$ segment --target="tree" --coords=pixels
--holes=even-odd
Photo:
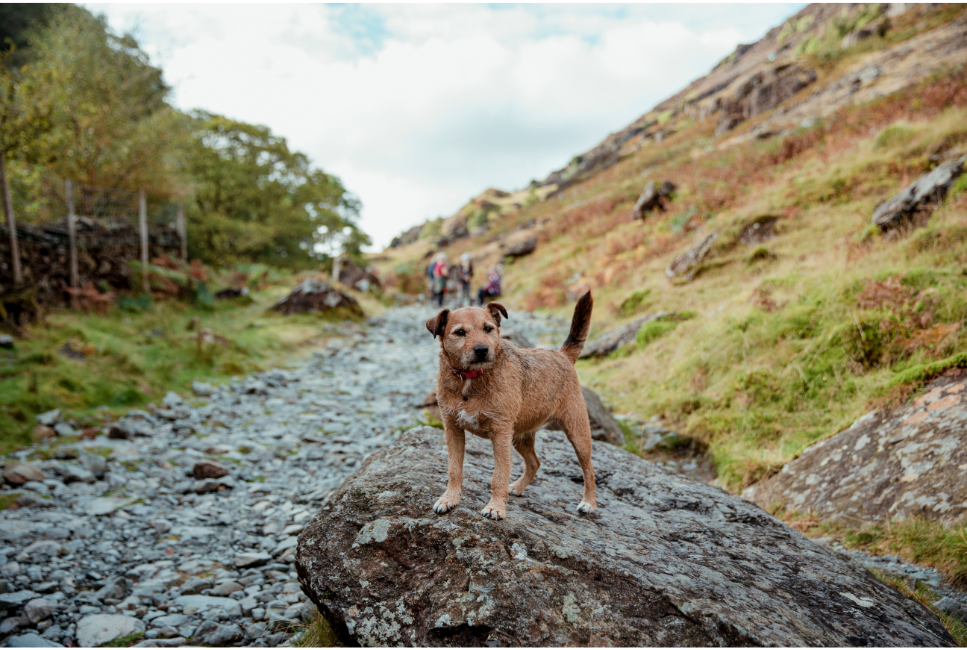
[[[105,18],[73,5],[63,5],[53,11],[48,28],[39,31],[32,41],[37,61],[26,68],[34,92],[48,99],[53,108],[50,134],[33,143],[33,156],[51,167],[59,176],[94,186],[143,188],[169,194],[177,183],[177,175],[171,172],[176,163],[172,157],[184,130],[181,126],[185,120],[165,102],[169,92],[160,69],[151,65],[149,59],[131,35],[115,35],[108,29]]]
[[[24,82],[23,71],[13,62],[16,58],[16,47],[0,52],[0,195],[10,240],[14,284],[19,284],[22,280],[18,243],[6,163],[11,154],[24,149],[49,127],[50,104],[43,97],[29,91],[29,85]]]
[[[186,159],[186,170],[192,185],[192,197],[187,212],[192,234],[189,239],[190,255],[219,266],[248,259],[286,266],[305,267],[343,251],[358,258],[361,246],[371,241],[357,226],[359,203],[343,186],[338,178],[312,167],[306,155],[290,150],[285,138],[275,135],[265,126],[253,125],[206,113],[196,113],[195,127]]]

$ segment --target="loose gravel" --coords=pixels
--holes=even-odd
[[[218,387],[196,382],[191,395],[168,394],[156,409],[134,411],[103,428],[96,438],[67,444],[44,444],[5,457],[4,474],[21,485],[4,484],[0,496],[19,494],[16,507],[0,513],[0,640],[7,646],[95,645],[137,640],[136,646],[225,645],[284,646],[314,609],[302,594],[293,565],[298,534],[334,490],[373,452],[389,444],[420,419],[422,399],[432,387],[438,364],[438,346],[423,325],[436,310],[416,305],[394,308],[364,324],[335,326],[337,337],[299,366],[258,373]],[[512,327],[540,345],[558,346],[568,331],[565,321],[518,312],[511,314]],[[77,432],[54,411],[37,419],[63,436]]]

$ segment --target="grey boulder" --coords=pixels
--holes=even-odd
[[[959,525],[967,521],[967,387],[965,378],[941,377],[932,382],[925,394],[898,408],[872,412],[862,417],[846,430],[806,448],[796,460],[786,464],[779,473],[747,490],[743,496],[765,507],[781,505],[790,511],[810,512],[824,519],[882,523],[894,518],[917,516],[941,521],[948,525]]]
[[[582,385],[581,390],[588,413],[592,436],[593,440],[598,440],[622,447],[625,443],[624,433],[611,413],[602,403],[599,396],[591,389]],[[548,430],[563,431],[563,427],[557,419],[553,419],[544,424],[544,428]]]
[[[943,201],[949,189],[961,174],[967,155],[956,160],[949,161],[940,165],[931,171],[923,175],[896,195],[878,206],[874,212],[871,222],[885,231],[895,228],[922,215],[926,216]]]
[[[447,451],[438,430],[426,427],[410,430],[389,447],[372,455],[336,492],[301,535],[296,565],[303,590],[317,605],[341,641],[348,645],[487,646],[675,646],[679,645],[780,646],[951,646],[955,643],[934,613],[873,577],[865,568],[816,544],[756,507],[716,488],[675,476],[617,447],[595,442],[592,451],[598,478],[598,510],[588,517],[575,512],[581,495],[580,472],[573,450],[562,433],[539,433],[537,450],[543,464],[536,480],[521,498],[511,497],[506,518],[498,524],[478,514],[489,498],[493,464],[491,443],[468,435],[462,504],[443,517],[431,511],[447,482]]]

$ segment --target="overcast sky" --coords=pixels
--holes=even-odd
[[[361,224],[379,250],[404,229],[427,218],[451,214],[486,187],[516,190],[560,167],[704,73],[742,42],[753,42],[801,8],[803,4],[685,5],[286,5],[227,4],[207,5],[87,4],[91,10],[106,14],[113,29],[134,32],[174,89],[174,105],[186,110],[200,108],[244,121],[265,124],[326,171],[338,175],[363,204]]]

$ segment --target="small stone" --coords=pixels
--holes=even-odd
[[[934,603],[934,607],[940,611],[953,617],[958,619],[963,623],[967,623],[967,605],[963,602],[953,599],[947,595]]]
[[[0,594],[0,608],[4,608],[18,606],[40,596],[40,594],[30,590],[21,590],[16,592]]]
[[[50,508],[55,507],[56,504],[51,501],[32,494],[21,494],[15,502],[18,508]]]
[[[225,624],[217,625],[212,629],[202,632],[200,628],[212,622],[208,621],[202,624],[196,632],[200,644],[217,647],[230,645],[241,641],[244,637],[243,631],[238,625],[232,624]]]
[[[12,349],[14,346],[14,340],[12,336],[4,334],[5,335],[0,335],[0,348],[8,349]]]
[[[255,567],[264,565],[271,561],[272,557],[268,553],[262,552],[247,552],[235,556],[234,563],[236,567],[242,568]]]
[[[174,603],[182,607],[185,614],[188,615],[195,613],[205,614],[206,612],[219,609],[223,610],[228,617],[236,617],[241,615],[241,610],[237,601],[229,598],[195,595],[176,597]],[[189,613],[189,609],[194,610]]]
[[[94,594],[96,599],[102,601],[109,599],[120,600],[125,598],[129,585],[128,580],[120,576],[109,579],[105,585]]]
[[[11,484],[18,486],[30,481],[44,481],[45,477],[42,471],[34,465],[21,462],[13,462],[8,464],[4,467],[3,474],[4,479]]]
[[[60,409],[54,409],[38,415],[37,415],[35,419],[38,424],[51,427],[60,422],[61,418],[61,413]]]
[[[204,382],[196,381],[192,383],[192,390],[195,395],[199,397],[209,397],[213,394],[214,390],[211,384]]]
[[[229,596],[234,593],[245,589],[242,585],[234,581],[228,581],[215,586],[211,592],[211,596]]]
[[[183,405],[184,403],[183,399],[176,393],[170,390],[162,400],[162,405],[170,408],[174,408]]]
[[[83,467],[94,475],[98,479],[103,477],[107,469],[107,461],[100,455],[83,449],[78,452],[78,459]]]
[[[78,435],[76,431],[70,424],[62,423],[55,424],[53,428],[55,433],[59,436],[73,436]]]
[[[17,636],[10,637],[5,640],[6,646],[10,648],[25,648],[48,647],[64,647],[63,645],[34,633],[28,633]]]
[[[143,632],[145,628],[144,623],[135,617],[121,615],[103,614],[84,616],[77,622],[76,637],[79,647],[92,647],[99,646],[122,637]]]
[[[54,613],[54,605],[44,598],[37,598],[27,602],[23,610],[23,614],[32,624],[36,624],[49,618]]]
[[[119,423],[115,423],[110,427],[108,435],[109,439],[117,439],[126,440],[132,438],[132,433],[129,427],[122,425]]]
[[[82,506],[86,515],[93,516],[107,515],[120,508],[124,507],[132,503],[137,499],[126,497],[101,497],[89,500]]]
[[[57,435],[56,430],[48,426],[38,424],[34,428],[34,436],[37,441],[45,441],[53,438]]]
[[[172,638],[179,636],[179,633],[177,628],[169,625],[161,628],[158,631],[158,636],[165,639]]]
[[[280,554],[285,550],[296,547],[298,543],[298,537],[286,537],[273,549],[272,554],[274,557]]]
[[[202,460],[195,463],[192,472],[193,477],[198,480],[209,479],[217,479],[229,475],[228,469],[219,463],[208,460]]]
[[[67,465],[63,467],[62,476],[64,483],[68,484],[78,482],[89,483],[93,483],[96,479],[94,474],[83,467],[72,465]]]
[[[210,579],[194,576],[184,582],[181,587],[181,591],[183,595],[190,595],[199,594],[203,591],[212,588],[213,584]]]

